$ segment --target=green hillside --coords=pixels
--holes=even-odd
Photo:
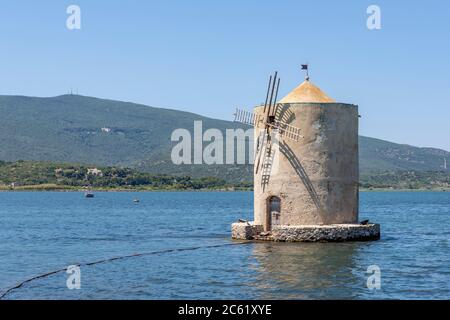
[[[173,165],[170,158],[171,151],[175,143],[170,140],[173,129],[184,128],[192,131],[194,120],[203,120],[203,131],[209,128],[216,128],[222,131],[245,126],[228,121],[216,120],[191,113],[152,107],[131,103],[101,99],[76,95],[65,95],[57,97],[43,98],[16,96],[0,96],[0,161],[32,160],[88,164],[94,164],[98,166],[125,166],[148,172],[162,174],[189,175],[195,177],[205,177],[212,176],[235,182],[252,180],[252,166],[222,165]],[[429,171],[438,171],[443,169],[444,156],[450,161],[450,153],[439,149],[413,147],[360,136],[360,165],[362,175],[380,171],[410,170]],[[230,108],[230,120],[234,111]]]
[[[449,161],[450,153],[444,150],[433,148],[421,148],[403,144],[398,144],[378,139],[359,136],[360,154],[360,169],[362,174],[381,171],[394,170],[440,171],[444,170],[444,157]]]
[[[151,107],[137,104],[73,95],[64,95],[51,98],[43,98],[12,96],[0,96],[0,159],[5,161],[28,160],[71,162],[109,166],[127,166],[154,173],[183,174],[200,177],[217,176],[234,181],[248,181],[252,171],[250,166],[223,166],[173,165],[170,156],[172,148],[176,143],[171,142],[171,133],[178,128],[185,128],[192,132],[195,120],[203,121],[203,129],[216,128],[221,130],[245,127],[231,122],[212,119],[186,112]]]

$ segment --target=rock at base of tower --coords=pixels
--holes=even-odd
[[[263,232],[263,225],[256,225],[252,222],[239,222],[232,224],[232,238],[238,240],[259,240],[285,242],[332,242],[355,241],[371,241],[380,239],[380,224],[344,224],[322,225],[277,226],[271,232]]]

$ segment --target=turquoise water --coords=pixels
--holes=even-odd
[[[404,192],[385,192],[361,193],[361,219],[369,218],[382,225],[382,239],[376,242],[356,243],[306,243],[302,244],[256,243],[210,248],[204,246],[233,243],[230,239],[230,224],[240,218],[250,219],[252,215],[252,192],[222,193],[218,192],[192,193],[187,192],[125,193],[97,193],[94,199],[85,199],[82,193],[19,193],[0,193],[0,292],[32,276],[65,267],[69,265],[140,252],[149,252],[175,248],[204,247],[193,251],[176,251],[112,261],[107,263],[81,267],[81,290],[69,290],[66,286],[67,273],[62,272],[28,283],[7,295],[5,299],[326,299],[425,299],[450,298],[450,193]],[[366,285],[369,265],[378,265],[381,271],[381,289],[371,291]],[[132,203],[135,197],[140,198],[140,203]]]

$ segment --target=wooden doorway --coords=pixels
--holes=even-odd
[[[265,227],[265,231],[270,231],[276,226],[282,224],[280,223],[281,207],[281,201],[279,197],[275,196],[270,196],[267,200],[266,221]]]

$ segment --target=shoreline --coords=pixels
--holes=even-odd
[[[446,188],[440,188],[428,189],[424,188],[420,189],[398,189],[382,188],[376,189],[378,188],[375,188],[371,189],[360,189],[359,192],[450,192],[450,189]]]
[[[54,186],[42,185],[27,186],[15,187],[14,189],[10,188],[0,187],[0,193],[3,192],[79,192],[84,193],[88,191],[95,192],[230,192],[249,191],[253,191],[252,189],[238,188],[224,188],[196,189],[166,189],[162,188],[158,189],[148,188],[88,188],[90,189],[82,188],[67,187],[63,186],[59,187]]]
[[[96,192],[252,192],[253,189],[228,188],[206,189],[168,189],[124,188],[92,188],[88,191]],[[87,192],[87,189],[83,189],[68,187],[63,187],[43,186],[38,185],[34,186],[29,186],[17,187],[13,189],[9,188],[0,188],[0,193],[3,192],[75,192],[82,193]],[[362,188],[358,192],[450,192],[450,189],[443,188],[425,189],[408,189],[374,188],[370,189]]]

